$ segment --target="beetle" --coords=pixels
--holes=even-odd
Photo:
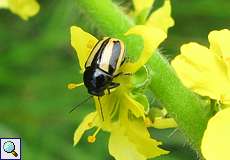
[[[98,42],[94,47],[89,55],[89,56],[85,64],[85,69],[83,77],[83,81],[88,91],[88,93],[94,96],[98,96],[99,97],[105,95],[105,90],[108,90],[108,93],[110,93],[110,89],[118,87],[121,84],[113,82],[113,78],[117,77],[117,76],[122,73],[118,73],[121,66],[124,63],[125,59],[125,50],[124,43],[120,40],[119,39],[106,37],[99,41]]]
[[[83,81],[88,91],[88,92],[91,96],[82,101],[82,102],[73,108],[70,112],[74,110],[79,106],[89,100],[92,96],[97,96],[99,101],[101,114],[103,120],[104,122],[104,118],[100,100],[99,96],[100,97],[105,95],[105,91],[106,89],[110,95],[110,89],[118,87],[121,84],[113,82],[113,79],[123,73],[119,73],[119,69],[125,61],[125,49],[124,44],[121,40],[114,38],[106,37],[99,41],[98,41],[90,53],[87,60],[86,61],[85,66],[85,70],[83,74]],[[130,75],[128,74],[123,74],[126,75]]]

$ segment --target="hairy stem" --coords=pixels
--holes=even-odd
[[[163,56],[158,53],[156,53],[149,61],[148,63],[154,71],[153,77],[151,82],[150,87],[156,96],[166,108],[169,113],[174,117],[177,122],[179,127],[184,134],[189,140],[189,141],[198,152],[200,147],[202,137],[208,121],[210,112],[209,108],[205,107],[204,104],[198,96],[193,93],[183,86],[168,62]]]
[[[108,36],[118,37],[123,35],[122,34],[128,30],[130,26],[134,25],[134,22],[121,12],[118,6],[112,3],[111,0],[103,0],[97,1],[99,0],[77,0],[77,3],[78,7],[82,9],[82,11],[86,13],[86,14],[92,22],[102,33],[107,35]]]

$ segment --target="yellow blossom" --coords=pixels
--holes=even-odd
[[[152,13],[151,13],[149,17],[148,16],[148,15],[155,0],[133,0],[134,8],[134,15],[138,20],[138,18],[142,20],[140,20],[141,25],[142,23],[148,26],[149,26],[160,29],[167,33],[169,28],[173,26],[174,26],[174,21],[172,17],[171,16],[171,4],[170,0],[165,0],[163,6],[158,9]],[[147,19],[145,18],[148,17]]]
[[[230,76],[229,78],[230,69],[229,62],[230,48],[228,43],[230,39],[230,31],[226,29],[218,31],[212,31],[209,35],[210,48],[208,48],[199,44],[194,42],[186,44],[181,47],[181,54],[176,57],[172,62],[172,65],[176,72],[179,77],[184,84],[186,86],[191,89],[198,94],[209,97],[216,100],[220,103],[224,105],[230,105]]]
[[[86,117],[76,131],[74,137],[74,144],[76,145],[85,131],[92,128],[97,127],[96,131],[93,135],[88,137],[88,142],[92,143],[96,140],[96,136],[100,129],[111,133],[109,144],[110,153],[118,160],[131,160],[135,157],[139,160],[155,157],[168,152],[158,147],[161,143],[151,138],[144,124],[145,114],[144,108],[142,104],[132,98],[131,90],[132,86],[131,76],[119,76],[113,80],[121,84],[109,94],[103,96],[100,99],[103,112],[104,120],[102,120],[102,116],[100,110],[100,105],[97,97],[94,98],[96,105],[96,112],[93,112],[86,116]],[[125,64],[124,65],[123,71],[121,67],[121,72],[131,71],[128,73],[134,73],[145,64],[152,54],[154,50],[156,50],[159,44],[166,38],[166,34],[162,31],[154,28],[150,29],[150,27],[138,25],[130,29],[126,34],[136,34],[141,36],[144,41],[144,48],[137,62]],[[79,62],[81,69],[84,70],[84,64],[93,47],[97,43],[97,39],[88,33],[84,32],[81,28],[74,26],[71,29],[71,44],[76,49]],[[70,88],[77,86],[76,84],[69,84]],[[152,32],[157,34],[157,37],[151,36]],[[134,67],[128,70],[130,64]],[[131,152],[132,154],[127,155],[127,152]],[[149,30],[149,34],[145,33]]]
[[[202,96],[207,96],[212,99],[216,100],[224,109],[219,112],[213,117],[209,120],[208,125],[203,137],[202,142],[201,148],[203,156],[208,160],[215,160],[219,159],[224,160],[229,160],[230,158],[228,151],[228,146],[230,142],[230,137],[229,139],[230,131],[229,123],[230,121],[230,110],[229,106],[230,102],[230,79],[229,75],[230,71],[229,61],[230,49],[229,45],[230,37],[230,30],[225,29],[218,31],[212,31],[208,36],[210,44],[210,47],[208,48],[197,43],[191,42],[193,43],[186,44],[181,47],[181,54],[176,57],[172,62],[172,66],[173,66],[177,74],[181,80],[184,84],[186,86]]]
[[[229,125],[230,119],[230,108],[227,108],[219,112],[213,117],[209,120],[208,125],[203,137],[201,149],[202,151],[202,153],[206,160],[229,160],[230,158],[229,150],[230,138],[230,123]]]
[[[162,29],[163,31],[167,33],[168,29],[173,26],[174,26],[175,23],[172,17],[171,16],[171,5],[170,0],[165,0],[165,1],[162,7],[157,10],[156,11],[152,13],[148,19],[145,24],[149,26],[150,26]]]
[[[143,16],[147,16],[147,15],[149,12],[154,2],[154,0],[133,0],[134,7],[135,11],[134,9],[134,15],[137,16],[142,14]]]
[[[36,0],[1,0],[0,3],[0,8],[2,8],[9,9],[12,13],[16,14],[22,18],[22,19],[27,20],[28,20],[28,18],[33,16],[37,14],[40,8],[40,7]]]
[[[144,160],[168,153],[168,152],[158,147],[161,143],[151,138],[146,125],[146,120],[148,119],[145,114],[146,110],[143,104],[135,99],[136,95],[133,95],[132,90],[134,86],[133,81],[136,72],[141,69],[153,54],[160,44],[167,36],[166,31],[172,24],[160,22],[159,25],[137,25],[129,29],[125,34],[125,36],[134,35],[140,36],[143,40],[143,48],[136,62],[127,62],[122,65],[119,71],[123,73],[132,73],[134,76],[119,76],[113,79],[115,82],[120,84],[120,86],[112,90],[111,93],[100,97],[100,102],[98,101],[98,97],[93,97],[96,105],[96,112],[89,113],[82,122],[75,132],[74,139],[74,144],[77,144],[86,130],[95,128],[95,133],[88,137],[88,142],[91,143],[95,142],[96,136],[100,130],[110,132],[109,149],[110,154],[118,160]],[[95,37],[84,31],[80,28],[72,25],[71,30],[71,44],[75,49],[77,54],[76,56],[82,72],[85,70],[84,65],[92,49],[98,41]],[[137,4],[141,4],[139,0],[134,0],[135,7],[140,13],[142,9],[150,9],[153,1],[147,0],[145,6],[137,6]],[[162,122],[160,118],[157,122],[156,126],[162,128],[174,125],[171,120]],[[158,15],[165,19],[167,19],[169,13],[167,9],[162,9],[161,13],[164,12],[167,14],[158,14],[152,17],[152,21],[156,22],[155,18],[158,19]],[[82,84],[70,84],[68,87],[72,89]],[[100,110],[101,105],[103,113],[103,119]]]
[[[144,36],[144,47],[137,62],[133,63],[128,63],[124,65],[124,72],[135,72],[146,63],[149,59],[154,53],[153,51],[155,51],[160,44],[167,36],[163,31],[157,28],[152,27],[143,25],[136,25],[136,26],[130,29],[126,34],[127,35],[133,34],[140,35]]]

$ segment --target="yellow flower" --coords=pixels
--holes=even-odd
[[[165,0],[164,5],[160,8],[154,12],[152,13],[148,19],[145,24],[149,26],[150,26],[162,29],[164,31],[167,33],[168,29],[173,26],[174,26],[175,23],[172,17],[171,16],[171,5],[170,0]]]
[[[219,31],[212,31],[209,35],[210,48],[208,48],[197,43],[191,42],[193,43],[186,44],[181,47],[181,54],[176,57],[172,62],[172,65],[184,85],[191,89],[198,94],[203,96],[207,96],[215,100],[224,105],[229,105],[230,103],[230,59],[230,45],[228,44],[230,40],[230,31],[226,29]]]
[[[167,36],[166,32],[171,25],[162,21],[158,24],[152,25],[137,25],[129,29],[125,34],[125,36],[135,35],[140,36],[143,40],[143,48],[136,62],[127,62],[122,65],[120,69],[120,72],[133,74],[133,76],[119,76],[113,79],[116,82],[120,84],[120,86],[112,90],[110,94],[107,94],[100,98],[100,105],[97,97],[93,97],[96,105],[96,111],[88,114],[76,130],[74,136],[74,144],[76,145],[80,140],[85,131],[91,129],[96,128],[94,134],[88,137],[88,142],[93,144],[96,140],[96,136],[100,130],[110,132],[109,149],[110,154],[118,160],[144,160],[168,153],[168,152],[158,147],[161,143],[151,138],[146,127],[152,126],[160,128],[168,127],[169,125],[175,127],[175,122],[170,119],[164,120],[166,119],[158,119],[152,123],[145,115],[146,107],[142,102],[137,100],[139,98],[146,99],[145,95],[135,95],[132,91],[134,84],[135,73],[141,69],[153,54],[160,44]],[[92,49],[98,41],[95,37],[84,31],[80,28],[72,25],[71,30],[71,44],[77,53],[77,58],[82,72],[83,72],[85,63]],[[167,19],[168,13],[169,13],[167,9],[163,9],[160,14],[158,14],[152,18],[152,22],[157,22],[158,16],[163,16],[162,19]],[[72,89],[82,84],[76,84],[70,83],[68,88]],[[103,119],[100,110],[101,105],[103,113]],[[169,8],[170,6],[169,1],[166,0]],[[148,5],[151,3],[148,0]],[[165,14],[161,13],[165,12]]]
[[[171,16],[171,5],[170,0],[165,0],[163,6],[161,7],[151,14],[147,20],[146,19],[151,9],[154,2],[154,0],[133,0],[134,8],[134,16],[135,16],[137,20],[135,21],[140,21],[141,25],[142,23],[148,26],[150,26],[161,29],[167,33],[168,29],[173,26],[174,26],[174,21],[172,17]]]
[[[230,108],[227,108],[217,113],[214,117],[209,120],[208,125],[203,137],[202,144],[201,148],[203,156],[207,159],[205,160],[229,160],[230,158],[229,150],[230,138],[230,123],[229,125],[230,119]]]
[[[97,128],[94,134],[88,138],[88,143],[93,143],[96,139],[96,135],[101,129],[110,132],[109,149],[110,153],[118,160],[132,160],[135,158],[139,160],[155,157],[168,152],[156,147],[161,144],[161,143],[151,138],[145,125],[145,113],[144,106],[133,98],[133,94],[131,93],[132,85],[132,76],[119,76],[113,80],[121,84],[109,94],[103,96],[100,99],[103,112],[104,122],[102,119],[99,102],[96,96],[94,99],[96,104],[96,112],[93,112],[87,115],[76,131],[74,137],[74,144],[76,145],[85,131],[95,127]],[[127,63],[121,68],[121,72],[127,73],[134,73],[140,69],[147,61],[157,48],[160,43],[166,38],[166,34],[162,31],[156,28],[152,28],[145,26],[138,25],[130,29],[125,35],[134,34],[142,36],[144,43],[144,48],[138,61],[134,63]],[[98,40],[90,34],[85,32],[80,27],[73,26],[71,29],[71,44],[76,49],[79,62],[81,69],[84,70],[84,64],[91,50]],[[72,83],[69,87],[75,87]]]
[[[16,14],[22,18],[22,19],[27,20],[28,20],[28,18],[33,16],[37,14],[40,8],[40,7],[36,0],[1,0],[0,3],[0,8],[2,8],[9,9],[12,13]]]
[[[230,101],[230,48],[229,44],[230,38],[230,30],[225,29],[218,31],[212,31],[208,36],[210,44],[210,47],[208,48],[197,43],[192,43],[186,44],[181,47],[181,54],[176,57],[172,62],[172,66],[173,66],[177,74],[186,87],[191,89],[198,94],[202,96],[207,96],[212,99],[217,100],[217,102],[221,104],[224,109],[225,106],[229,107]],[[224,160],[229,160],[230,158],[228,147],[230,140],[229,136],[230,134],[230,129],[229,125],[230,119],[230,107],[222,110],[209,120],[208,125],[203,137],[202,141],[201,150],[204,157],[208,160],[215,160],[219,159]]]
[[[134,15],[137,16],[143,14],[144,16],[148,16],[147,15],[149,12],[154,2],[154,0],[133,0],[134,10],[135,8],[134,12]]]

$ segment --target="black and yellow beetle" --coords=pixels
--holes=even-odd
[[[105,89],[106,91],[107,89],[110,94],[110,89],[114,88],[119,86],[119,83],[117,83],[113,82],[113,78],[119,75],[118,70],[125,60],[125,49],[124,44],[121,40],[113,38],[108,38],[108,37],[98,41],[98,42],[92,50],[85,64],[85,69],[83,79],[85,85],[88,90],[89,94],[96,96],[103,96],[105,93]]]
[[[94,47],[91,52],[85,64],[85,69],[83,77],[83,81],[88,91],[88,92],[91,96],[86,99],[76,106],[69,112],[71,112],[77,108],[79,106],[87,101],[93,96],[97,96],[100,105],[101,115],[104,122],[104,118],[102,109],[100,99],[101,96],[105,95],[105,89],[106,91],[107,89],[110,94],[110,89],[118,87],[121,84],[113,82],[113,78],[114,78],[121,74],[119,71],[120,66],[124,63],[125,59],[125,49],[124,44],[121,40],[113,38],[110,38],[106,37],[99,41],[98,42]]]

